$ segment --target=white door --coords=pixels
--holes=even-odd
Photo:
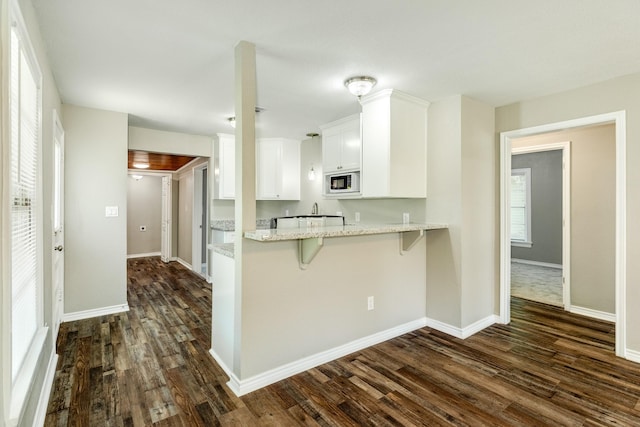
[[[64,130],[60,121],[57,111],[54,110],[54,131],[53,135],[54,151],[54,165],[53,169],[54,173],[53,194],[53,257],[52,262],[53,266],[52,291],[52,306],[54,328],[53,329],[53,339],[56,340],[58,331],[64,312]]]
[[[192,270],[204,278],[208,278],[207,265],[207,220],[208,216],[207,209],[208,209],[207,184],[208,167],[205,163],[204,165],[194,168],[193,193],[192,248]]]
[[[170,175],[162,177],[162,203],[161,226],[161,260],[168,263],[171,259],[171,227],[172,213],[171,209],[172,205],[172,179]]]

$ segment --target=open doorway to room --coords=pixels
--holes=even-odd
[[[511,199],[511,295],[530,300],[561,307],[567,307],[569,303],[570,279],[570,211],[571,166],[570,142],[540,143],[557,137],[553,134],[542,137],[536,136],[512,140]]]
[[[562,298],[567,298],[564,307],[572,312],[615,322],[616,328],[616,355],[624,357],[625,341],[625,293],[626,287],[625,264],[625,219],[626,197],[625,170],[626,151],[625,130],[625,112],[617,112],[501,133],[501,178],[500,182],[501,200],[500,322],[508,324],[510,320],[511,288],[511,189],[512,149],[521,138],[539,138],[538,145],[553,142],[543,139],[552,136],[557,141],[571,141],[571,199],[570,215],[565,214],[571,221],[570,244],[562,247],[564,252],[571,247],[571,254],[564,254],[563,267],[567,283]],[[571,133],[601,133],[589,145],[588,140]],[[572,280],[567,281],[566,272],[570,268]]]

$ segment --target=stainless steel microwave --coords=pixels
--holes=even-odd
[[[344,172],[332,174],[325,174],[325,184],[326,194],[360,193],[360,171],[355,171],[353,172]]]

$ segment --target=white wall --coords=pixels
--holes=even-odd
[[[128,114],[86,108],[69,105],[63,105],[63,117],[66,134],[65,146],[65,223],[66,227],[65,242],[65,314],[127,304],[126,282],[127,188],[127,150]],[[105,217],[105,209],[108,205],[118,208],[118,217]]]
[[[161,249],[162,223],[162,176],[145,175],[139,180],[134,179],[129,174],[127,198],[127,255],[159,253]],[[140,226],[145,226],[147,231],[140,231]]]
[[[632,219],[640,217],[640,149],[640,74],[633,74],[577,89],[501,107],[496,110],[496,128],[498,132],[514,130],[618,111],[626,111],[626,152],[627,161],[626,168],[627,199],[626,216],[626,343],[629,350],[640,352],[640,312],[636,309],[640,301],[640,266],[635,260],[640,259],[640,241],[636,238],[640,233],[640,222]]]

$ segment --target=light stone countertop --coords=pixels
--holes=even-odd
[[[211,229],[223,231],[235,231],[235,219],[214,219],[210,221],[210,225]],[[256,221],[256,228],[261,229],[270,228],[270,218],[258,218]]]
[[[442,224],[410,223],[408,224],[350,224],[342,226],[314,227],[279,229],[255,230],[247,231],[243,234],[245,238],[262,242],[293,240],[326,237],[341,237],[406,232],[413,231],[443,229],[449,228],[447,224]]]
[[[212,250],[215,252],[228,257],[233,258],[234,258],[235,254],[234,253],[234,243],[218,243],[212,245]]]

